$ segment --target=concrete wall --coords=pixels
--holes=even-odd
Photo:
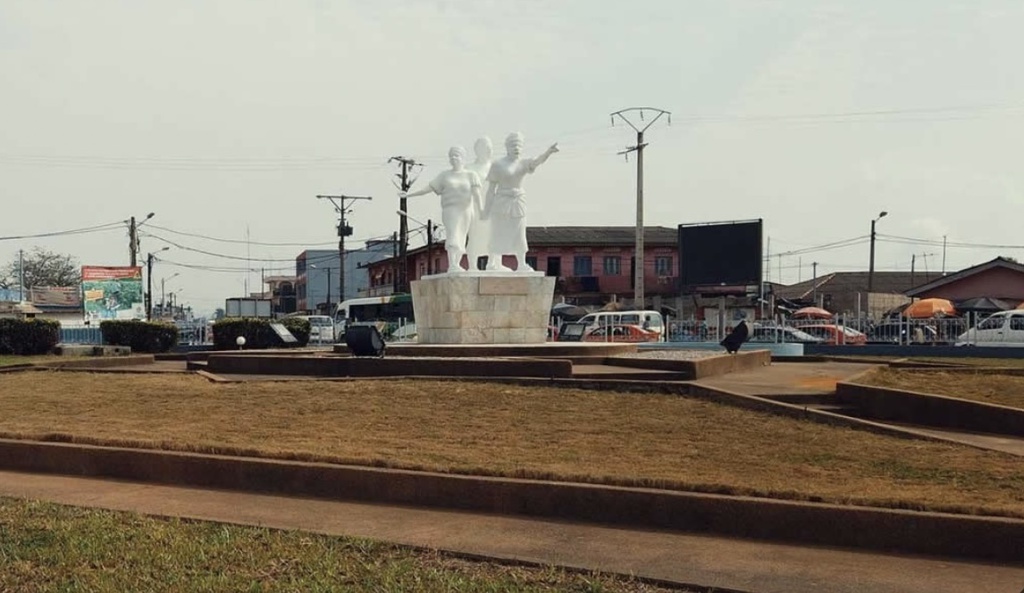
[[[691,532],[704,532],[756,539],[1014,562],[1024,562],[1024,520],[822,504],[644,488],[456,475],[302,462],[167,452],[69,444],[0,440],[0,469],[87,476],[342,500],[355,500],[458,509],[499,514],[535,516]]]
[[[1015,408],[924,393],[839,382],[837,386],[836,399],[839,403],[854,406],[859,409],[859,415],[877,419],[964,430],[1018,436],[1024,436],[1024,409]]]

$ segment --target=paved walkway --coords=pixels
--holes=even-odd
[[[163,516],[171,516],[360,537],[481,556],[636,575],[679,583],[761,593],[1019,593],[1024,583],[1024,568],[916,557],[883,555],[853,551],[785,545],[694,535],[406,507],[329,501],[69,477],[0,472],[0,495]]]
[[[711,387],[742,394],[766,397],[791,394],[822,395],[834,393],[837,382],[849,380],[855,376],[876,366],[872,364],[841,362],[774,362],[769,366],[751,370],[731,373],[699,380],[697,383]]]

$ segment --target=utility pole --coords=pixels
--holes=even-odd
[[[147,256],[147,289],[145,297],[146,317],[147,321],[152,320],[153,307],[152,280],[152,273],[153,263],[155,258],[154,253],[149,253]],[[165,247],[156,251],[156,253],[168,250],[170,247]]]
[[[24,250],[19,250],[19,288],[20,302],[25,304],[25,293],[24,270]]]
[[[426,265],[427,275],[433,274],[432,263],[433,228],[432,220],[428,218],[427,221],[427,267]]]
[[[637,140],[636,144],[619,153],[627,157],[630,152],[637,152],[637,182],[635,247],[633,271],[634,275],[634,306],[641,309],[645,308],[644,265],[644,227],[643,204],[643,150],[647,145],[644,141],[644,132],[659,119],[664,115],[668,115],[668,121],[671,125],[671,113],[662,109],[646,107],[642,108],[636,107],[618,111],[611,114],[611,119],[613,126],[617,117],[627,123],[637,133]],[[645,112],[655,114],[646,124]],[[635,118],[639,115],[639,124],[635,124],[630,118]]]
[[[129,218],[129,239],[130,261],[131,267],[135,267],[139,264],[137,263],[140,244],[139,245],[138,228],[156,214],[151,211],[142,221],[137,223],[135,215]]]
[[[366,196],[328,195],[317,195],[317,199],[327,199],[331,201],[339,215],[339,223],[337,227],[337,231],[339,239],[338,247],[339,261],[339,303],[345,301],[345,237],[352,235],[353,231],[352,227],[347,224],[345,216],[350,212],[348,202],[359,200],[372,200],[372,197]]]
[[[397,293],[398,281],[398,237],[397,233],[392,233],[392,245],[393,249],[392,266],[393,270],[392,279],[392,294]]]
[[[873,287],[875,255],[876,227],[877,221],[888,215],[887,211],[881,211],[877,217],[871,220],[870,241],[869,271],[868,278],[868,295],[873,292]]]
[[[812,271],[813,275],[812,286],[812,298],[814,306],[818,306],[817,299],[817,268],[818,262],[812,262]]]
[[[947,237],[945,234],[943,237],[942,266],[941,273],[944,277],[946,273],[946,255]]]
[[[403,197],[400,200],[400,208],[399,247],[398,258],[401,264],[396,285],[396,292],[408,292],[409,288],[407,279],[408,267],[407,257],[408,245],[408,232],[407,207],[407,198]],[[398,162],[401,168],[400,172],[396,177],[400,179],[399,190],[406,193],[411,187],[412,183],[408,178],[412,167],[422,165],[413,159],[401,156],[390,157],[389,162]]]
[[[135,216],[130,217],[129,236],[130,262],[131,267],[137,267],[137,252],[139,246],[137,236],[137,225]]]

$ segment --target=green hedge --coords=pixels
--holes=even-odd
[[[107,320],[100,323],[100,329],[105,343],[110,345],[127,346],[134,352],[155,353],[168,351],[178,343],[179,330],[174,324],[162,322],[150,322],[134,320]]]
[[[0,319],[0,355],[39,355],[48,353],[59,343],[60,331],[60,323],[54,320],[34,319],[5,319]]]
[[[246,339],[245,349],[255,349],[278,348],[288,346],[304,346],[308,343],[310,332],[310,325],[308,320],[295,318],[283,318],[275,320],[259,318],[224,318],[213,324],[214,340],[214,348],[218,350],[231,350],[239,348],[235,340],[240,336]],[[270,326],[270,323],[282,323],[299,341],[295,344],[284,344]]]

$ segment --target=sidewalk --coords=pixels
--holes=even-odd
[[[854,551],[793,546],[723,538],[437,510],[296,498],[70,477],[0,472],[0,495],[107,509],[361,537],[465,554],[636,575],[679,583],[758,593],[1004,593],[1019,593],[1024,585],[1024,568],[916,557],[879,555]]]

